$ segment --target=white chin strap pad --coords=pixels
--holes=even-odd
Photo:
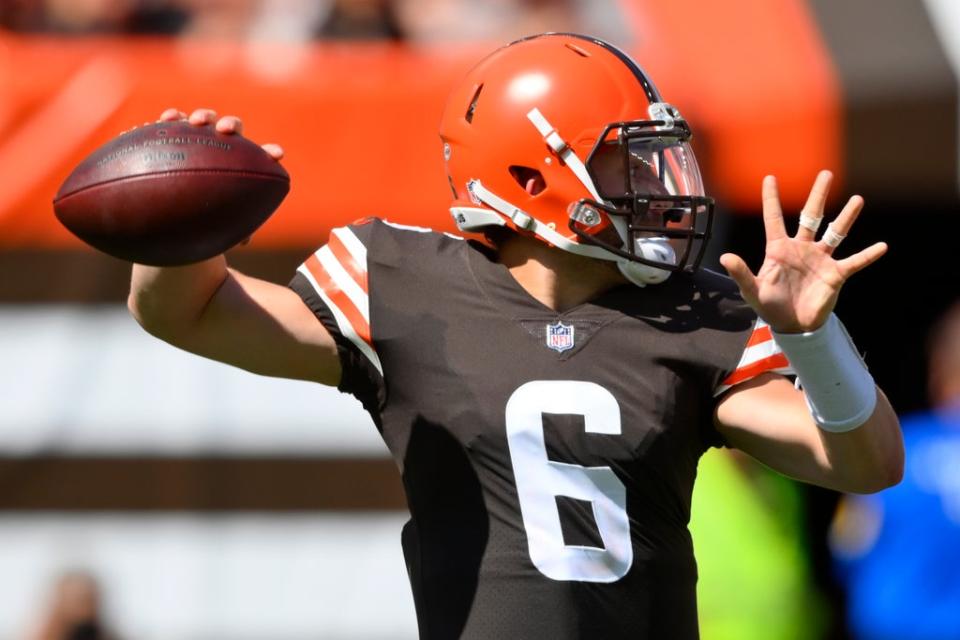
[[[640,286],[648,284],[659,284],[666,280],[672,273],[668,270],[654,267],[640,263],[626,260],[621,260],[617,262],[620,272],[631,282]],[[672,246],[665,237],[653,237],[636,240],[636,249],[639,255],[646,259],[667,264],[676,264],[676,254]]]

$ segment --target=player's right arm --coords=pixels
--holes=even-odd
[[[309,380],[329,385],[340,384],[341,370],[337,348],[332,336],[298,295],[289,288],[245,275],[228,267],[223,255],[199,263],[180,267],[156,267],[134,264],[128,306],[135,319],[151,334],[184,350],[264,375]],[[236,118],[225,117],[217,121],[217,129],[224,133],[239,132],[242,125]],[[216,114],[209,110],[196,110],[190,117],[191,123],[200,125],[216,121]],[[173,120],[184,116],[175,110],[167,110],[161,119]],[[275,147],[267,150],[278,159],[283,153]]]
[[[128,306],[133,316],[149,333],[181,349],[263,375],[309,380],[335,386],[340,382],[340,367],[337,349],[333,338],[296,293],[286,287],[248,276],[228,268],[224,256],[218,256],[201,263],[180,267],[154,267],[134,264]]]

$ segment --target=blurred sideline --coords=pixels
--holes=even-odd
[[[0,306],[0,352],[3,356],[0,378],[4,399],[0,419],[0,455],[77,454],[116,454],[181,455],[189,454],[372,457],[387,457],[386,449],[370,418],[357,401],[328,387],[306,382],[266,378],[179,351],[143,332],[123,306]]]

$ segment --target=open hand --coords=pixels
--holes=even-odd
[[[736,282],[746,302],[776,331],[782,333],[796,333],[816,330],[824,323],[835,306],[840,289],[849,277],[873,263],[887,251],[887,243],[879,242],[843,260],[835,260],[832,255],[838,244],[849,232],[863,207],[863,199],[856,195],[852,196],[819,241],[815,241],[817,221],[823,217],[826,199],[833,176],[830,171],[820,171],[801,214],[801,223],[795,236],[787,236],[775,178],[771,176],[764,177],[762,188],[763,218],[766,236],[765,260],[755,276],[741,257],[730,253],[723,254],[720,259],[722,265]]]

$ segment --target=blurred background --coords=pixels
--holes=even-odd
[[[55,221],[50,202],[75,163],[121,131],[156,118],[165,107],[209,107],[244,117],[248,138],[283,144],[293,189],[281,208],[231,262],[249,273],[282,283],[335,226],[369,215],[451,230],[437,125],[448,89],[481,55],[518,37],[542,31],[575,31],[603,37],[631,53],[691,123],[707,188],[721,208],[714,248],[736,251],[758,267],[764,247],[758,196],[762,175],[777,174],[787,211],[797,213],[819,168],[835,171],[834,211],[850,193],[862,193],[868,205],[845,248],[850,252],[881,239],[891,244],[890,254],[846,285],[838,310],[879,382],[902,415],[955,405],[960,389],[941,384],[928,396],[927,342],[931,326],[957,298],[960,172],[960,4],[950,0],[671,0],[0,0],[0,638],[415,638],[415,619],[398,538],[406,511],[397,472],[368,417],[354,400],[316,385],[260,378],[177,351],[146,336],[124,310],[129,266],[85,248]],[[887,532],[896,517],[920,524],[920,506],[933,511],[944,547],[960,547],[960,446],[913,447],[907,420],[909,495],[855,500],[797,485],[729,452],[711,451],[702,462],[692,526],[700,564],[701,623],[705,640],[759,638],[960,638],[960,558],[940,551],[922,529],[895,545]],[[870,602],[891,618],[916,619],[932,603],[940,608],[931,628],[865,624],[878,617]],[[943,330],[931,353],[958,353]],[[904,598],[894,586],[924,585],[923,597]]]

